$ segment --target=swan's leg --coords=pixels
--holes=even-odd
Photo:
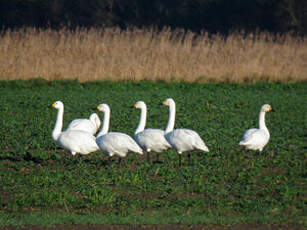
[[[160,154],[161,153],[157,153],[156,156],[156,161],[159,162]]]
[[[182,164],[182,158],[180,153],[179,155],[179,165],[181,168]]]
[[[191,155],[192,154],[188,153],[188,160],[190,166],[191,164]]]
[[[108,166],[110,169],[111,165],[111,156],[109,156],[108,159]]]
[[[146,156],[147,158],[147,162],[150,162],[150,153],[147,151],[145,151]]]
[[[121,159],[122,161],[121,157],[119,157],[118,162],[118,166],[122,165],[121,164]]]

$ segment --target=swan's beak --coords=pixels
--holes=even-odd
[[[99,110],[102,108],[99,106],[97,106],[96,109]]]
[[[49,104],[48,108],[55,108],[56,104],[57,103],[54,103],[50,105]]]
[[[134,104],[134,105],[129,108],[136,108],[136,104]]]
[[[161,105],[166,105],[166,101],[162,101]]]

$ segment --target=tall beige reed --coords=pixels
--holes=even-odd
[[[205,33],[199,35],[181,30],[170,31],[167,27],[160,32],[152,28],[148,29],[134,29],[123,31],[118,28],[98,29],[78,29],[73,32],[65,28],[57,31],[51,29],[41,30],[29,28],[25,28],[14,31],[10,30],[3,32],[0,38],[0,80],[26,79],[40,77],[50,80],[61,79],[77,79],[82,82],[96,80],[164,80],[168,81],[175,80],[184,80],[190,82],[241,82],[262,80],[287,82],[292,81],[307,81],[307,39],[295,38],[289,35],[276,36],[266,33],[244,36],[239,33],[234,33],[226,38],[218,35],[210,36]]]

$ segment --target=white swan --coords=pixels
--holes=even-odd
[[[171,148],[171,146],[167,141],[164,136],[164,131],[160,129],[153,129],[151,128],[145,129],[146,123],[147,109],[146,104],[142,101],[138,101],[133,107],[141,110],[141,115],[137,129],[136,129],[134,134],[134,138],[138,144],[147,154],[147,158],[149,161],[149,155],[148,153],[152,151],[153,152],[160,153],[170,148]]]
[[[62,132],[63,120],[63,115],[64,111],[63,107],[63,103],[59,101],[56,101],[50,106],[58,110],[55,126],[52,132],[52,137],[55,142],[64,149],[70,151],[73,156],[77,153],[84,154],[88,154],[92,152],[97,151],[99,148],[96,143],[96,139],[93,135],[88,132],[79,130],[66,130]]]
[[[79,130],[86,131],[94,135],[98,130],[100,126],[101,123],[99,118],[97,114],[96,113],[92,113],[89,118],[90,119],[79,118],[81,119],[76,119],[72,121],[71,122],[66,129],[67,130]]]
[[[261,152],[266,144],[269,142],[270,136],[270,135],[265,123],[265,113],[271,111],[272,111],[272,107],[270,105],[266,104],[261,107],[261,109],[259,115],[259,127],[258,129],[254,128],[247,130],[244,134],[240,142],[239,141],[239,145],[243,146],[247,149],[254,150],[258,150]]]
[[[117,132],[108,132],[109,128],[110,114],[110,109],[108,105],[106,104],[101,104],[96,108],[100,111],[104,112],[104,116],[103,125],[100,132],[97,134],[96,141],[97,144],[102,151],[109,156],[113,156],[116,155],[120,157],[126,157],[128,153],[129,152],[133,152],[138,153],[142,155],[143,154],[142,150],[134,140],[128,135],[123,133]]]
[[[79,130],[88,132],[94,135],[98,130],[100,126],[101,123],[99,118],[97,114],[96,113],[92,113],[89,119],[76,119],[70,122],[71,123],[67,126],[66,131],[71,130]],[[64,108],[64,104],[60,101],[56,101],[57,107],[57,108],[60,112],[61,115],[62,113],[62,120],[63,118]]]
[[[165,137],[172,147],[173,148],[178,152],[179,156],[179,165],[181,165],[181,154],[186,151],[198,150],[201,151],[205,152],[209,152],[208,148],[200,137],[195,131],[188,129],[174,129],[175,121],[175,116],[176,108],[174,100],[170,98],[169,98],[162,102],[163,105],[169,106],[169,118],[167,126],[165,132]],[[190,152],[188,156],[190,160]]]

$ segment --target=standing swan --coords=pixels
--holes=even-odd
[[[179,165],[181,165],[181,156],[182,152],[195,150],[199,150],[205,152],[209,152],[208,148],[200,137],[195,131],[188,129],[174,129],[175,121],[175,113],[176,108],[174,100],[170,98],[169,98],[162,102],[162,105],[166,105],[169,106],[169,118],[167,126],[165,132],[165,137],[166,139],[174,149],[178,152],[179,156]],[[190,153],[188,153],[189,162],[190,160]]]
[[[271,106],[267,104],[264,104],[261,108],[259,115],[259,129],[254,128],[250,129],[247,130],[244,134],[240,142],[239,141],[239,145],[245,146],[246,149],[254,150],[258,150],[261,152],[266,144],[267,144],[270,138],[270,135],[268,130],[265,124],[265,113],[273,110]]]
[[[149,161],[149,152],[153,151],[154,152],[158,153],[158,154],[170,148],[171,148],[171,146],[166,140],[164,136],[164,131],[160,129],[150,129],[152,128],[145,129],[146,123],[147,109],[146,104],[142,101],[138,101],[133,107],[141,110],[141,115],[139,123],[137,129],[135,130],[134,137],[139,146],[147,153],[147,158]]]
[[[56,122],[52,133],[52,137],[55,142],[64,149],[70,151],[73,156],[77,153],[84,154],[84,155],[98,150],[99,148],[96,143],[95,138],[93,135],[88,132],[80,130],[66,130],[62,132],[63,120],[63,114],[64,110],[63,107],[63,103],[59,101],[57,101],[50,106],[58,110]]]
[[[109,156],[113,156],[116,155],[120,157],[126,157],[128,153],[129,152],[133,152],[138,153],[142,155],[143,154],[142,150],[134,140],[128,135],[123,133],[117,132],[108,132],[109,128],[110,114],[110,109],[108,105],[106,104],[101,104],[96,108],[100,111],[104,112],[104,116],[103,125],[100,132],[98,133],[96,138],[96,142],[100,149]]]

